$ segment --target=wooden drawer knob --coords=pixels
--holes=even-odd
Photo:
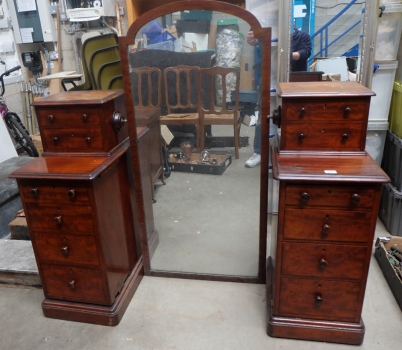
[[[330,233],[331,229],[331,228],[328,224],[324,224],[322,229],[322,233],[326,235],[328,235]]]
[[[305,116],[306,112],[305,108],[301,108],[300,111],[300,117],[303,118]]]
[[[82,113],[82,119],[84,123],[86,123],[88,119],[88,115],[84,113],[83,115]]]
[[[68,255],[69,251],[69,250],[68,246],[63,247],[61,249],[61,253],[66,256]]]
[[[322,296],[320,295],[316,295],[315,300],[316,305],[322,305],[323,301]]]
[[[57,144],[59,140],[58,137],[53,137],[53,143],[56,144]]]
[[[301,140],[305,139],[305,135],[303,134],[299,134],[299,139]]]
[[[73,280],[69,282],[68,281],[68,285],[71,290],[74,290],[75,288],[75,281]]]
[[[73,189],[69,189],[67,193],[70,198],[74,198],[75,196],[75,190]]]
[[[328,266],[328,262],[324,259],[320,259],[319,262],[319,264],[320,268],[324,269]]]
[[[351,112],[351,108],[350,107],[346,107],[344,113],[345,111],[345,116],[348,116]]]
[[[39,192],[38,188],[34,188],[30,190],[30,194],[33,196],[37,196]]]
[[[307,192],[303,192],[301,195],[301,199],[303,202],[307,202],[308,201],[310,197],[308,193]]]
[[[52,115],[48,115],[48,120],[51,122],[55,121],[54,120],[54,116]]]
[[[88,145],[89,144],[91,143],[91,138],[90,137],[86,137],[86,141]]]
[[[58,225],[61,224],[62,220],[62,216],[57,216],[54,218],[54,222]]]
[[[346,134],[342,134],[342,140],[345,141],[348,139],[348,134],[344,133]]]
[[[354,204],[358,204],[360,202],[361,198],[359,194],[353,194],[351,197],[351,202]]]

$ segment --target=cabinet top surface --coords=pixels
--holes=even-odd
[[[277,89],[278,96],[284,98],[292,98],[296,97],[300,98],[319,97],[330,97],[334,98],[341,97],[358,97],[365,96],[367,97],[376,95],[373,91],[356,82],[338,82],[327,81],[323,82],[302,82],[280,83]]]
[[[276,147],[272,152],[272,162],[274,178],[278,180],[297,181],[337,182],[378,183],[386,183],[390,181],[389,177],[385,173],[371,157],[365,153],[352,155],[351,153],[343,154],[324,155],[318,152],[314,153],[299,153],[286,154],[278,153]]]
[[[31,105],[41,107],[45,106],[62,105],[69,105],[73,106],[81,104],[90,105],[96,105],[103,104],[120,96],[125,95],[122,89],[119,90],[99,90],[77,91],[68,91],[48,96],[39,100],[33,102]]]

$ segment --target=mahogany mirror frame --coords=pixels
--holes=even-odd
[[[136,208],[137,215],[135,229],[139,231],[141,248],[143,259],[145,275],[151,276],[206,280],[251,283],[265,283],[267,241],[268,177],[269,123],[267,118],[270,113],[270,83],[271,61],[271,28],[262,28],[259,22],[252,14],[241,7],[224,2],[206,0],[194,1],[189,0],[170,3],[163,5],[145,13],[135,20],[129,28],[126,36],[119,37],[119,45],[123,76],[123,82],[127,114],[127,119],[130,141],[132,170],[135,181],[134,185]],[[139,154],[135,110],[132,98],[132,91],[129,70],[129,46],[133,45],[136,34],[143,26],[152,20],[167,14],[185,10],[211,10],[226,13],[237,17],[249,23],[254,32],[255,37],[260,39],[262,43],[262,86],[261,95],[267,97],[261,99],[261,155],[260,178],[260,210],[258,271],[257,276],[238,276],[184,272],[152,270],[147,237],[147,222],[150,218],[146,210],[148,198],[144,196],[141,179],[142,175]]]

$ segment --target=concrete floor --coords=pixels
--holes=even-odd
[[[45,318],[42,314],[41,305],[44,295],[41,289],[0,285],[0,350],[17,350],[78,349],[82,350],[115,349],[123,350],[127,349],[196,350],[215,349],[242,350],[247,349],[260,350],[277,350],[281,349],[304,350],[318,349],[333,350],[353,348],[347,345],[273,338],[266,335],[266,310],[265,287],[261,285],[144,277],[127,310],[120,324],[115,327],[100,326]],[[364,342],[359,348],[367,350],[376,349],[397,349],[401,348],[400,335],[402,327],[402,314],[374,257],[372,257],[362,316],[366,326],[366,333]],[[32,251],[29,251],[29,244],[25,244],[25,260],[20,260],[20,268],[27,270],[30,274],[35,273],[26,267],[32,263]],[[6,254],[10,256],[16,255],[8,244],[0,245],[0,262]],[[376,236],[390,235],[379,220],[377,224]]]

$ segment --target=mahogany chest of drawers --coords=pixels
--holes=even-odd
[[[271,151],[273,175],[279,182],[279,204],[278,215],[271,215],[271,250],[267,266],[268,332],[270,336],[352,344],[362,344],[365,329],[361,316],[380,198],[382,184],[390,179],[364,150],[370,96],[374,93],[358,84],[346,82],[342,83],[310,82],[305,83],[281,83],[282,108],[281,113],[282,128],[280,138],[274,139]]]
[[[135,216],[134,181],[130,165],[130,152],[127,126],[125,122],[125,103],[122,89],[99,91],[67,92],[50,96],[34,103],[37,114],[45,152],[43,156],[16,170],[9,176],[17,179],[45,297],[41,307],[45,316],[52,318],[113,326],[119,323],[143,275],[143,267],[138,230],[138,221]],[[148,133],[148,128],[139,128],[139,132],[144,138]]]

